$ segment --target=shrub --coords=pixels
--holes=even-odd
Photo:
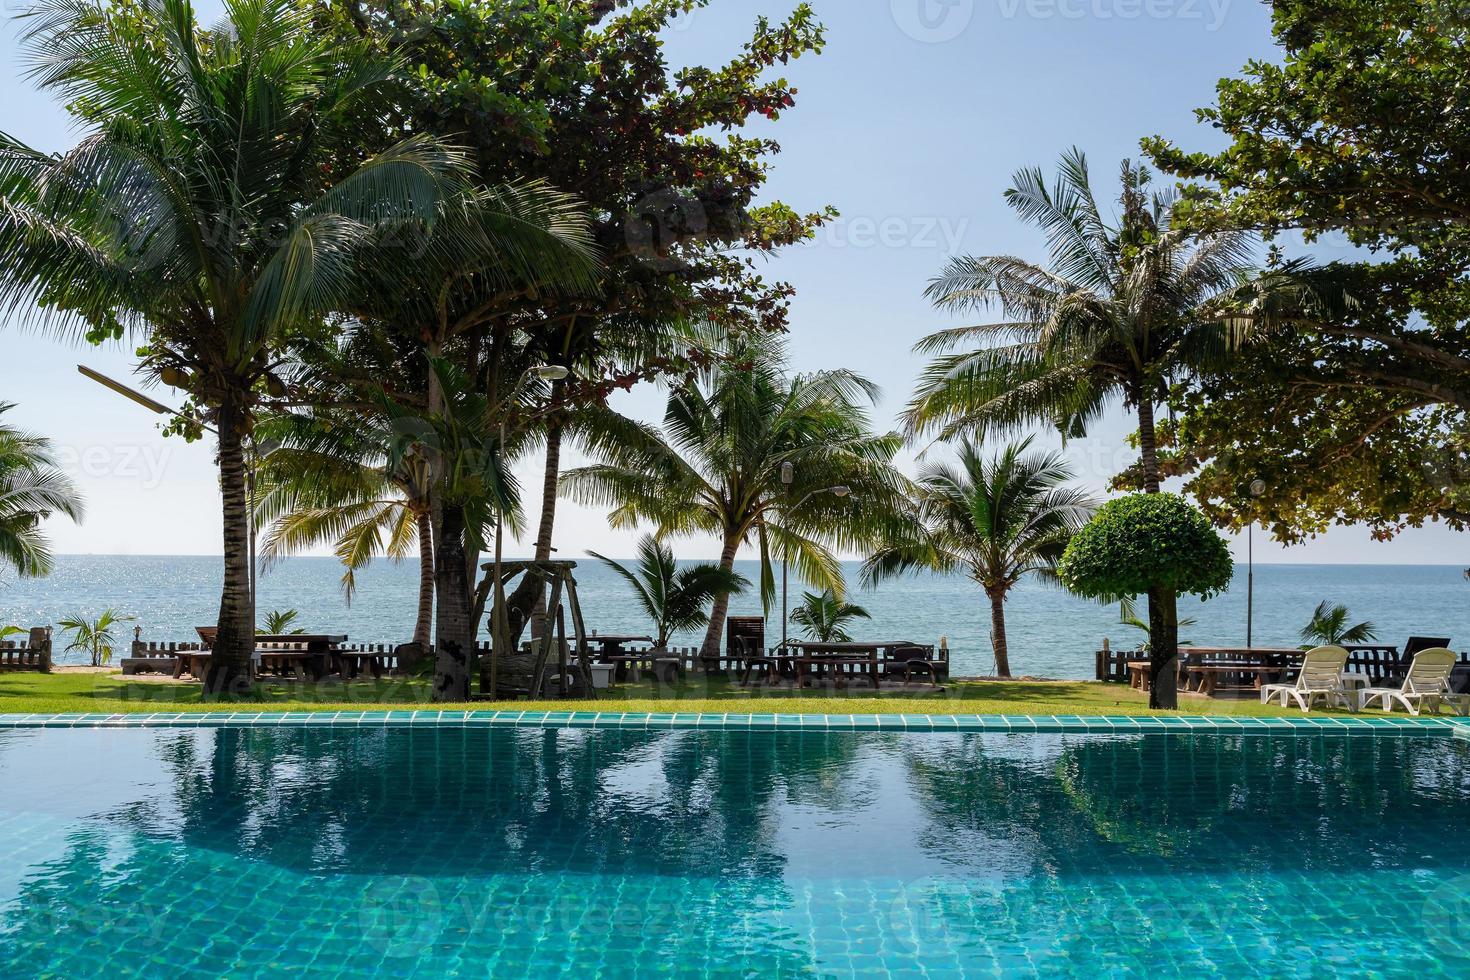
[[[1160,587],[1176,594],[1195,594],[1205,600],[1228,589],[1233,575],[1233,562],[1225,541],[1199,510],[1172,493],[1135,494],[1107,502],[1071,541],[1059,565],[1059,575],[1067,589],[1084,596],[1098,598],[1139,595]]]

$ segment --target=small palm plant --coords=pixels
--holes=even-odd
[[[845,626],[853,619],[871,619],[870,614],[863,607],[840,600],[830,588],[818,594],[810,592],[804,593],[801,606],[792,612],[790,618],[791,622],[800,627],[807,637],[818,642],[848,642],[852,639]]]
[[[71,634],[73,638],[65,650],[84,650],[90,655],[92,667],[107,665],[112,659],[113,646],[116,641],[113,630],[117,624],[134,620],[133,616],[119,615],[115,609],[107,608],[95,619],[88,619],[85,615],[77,614],[58,622],[64,632]]]
[[[277,610],[267,613],[264,625],[258,628],[258,632],[273,636],[301,634],[305,631],[300,628],[293,628],[293,624],[299,617],[299,612],[293,608],[286,610]]]
[[[1309,623],[1301,631],[1300,636],[1304,644],[1309,646],[1355,644],[1365,643],[1377,639],[1376,627],[1372,622],[1366,621],[1348,626],[1350,612],[1344,604],[1333,604],[1325,600],[1318,604]]]
[[[714,564],[702,563],[679,569],[671,548],[652,535],[646,535],[638,542],[638,561],[634,569],[594,552],[588,554],[607,565],[631,585],[640,604],[653,623],[659,649],[666,649],[671,636],[676,632],[696,630],[708,624],[710,607],[718,595],[742,593],[751,583],[743,576]]]

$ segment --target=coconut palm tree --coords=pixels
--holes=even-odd
[[[429,138],[411,137],[363,160],[361,132],[387,99],[396,65],[314,29],[311,7],[289,0],[240,0],[227,6],[222,29],[200,29],[188,0],[151,0],[119,7],[97,0],[43,0],[23,16],[21,39],[29,53],[31,78],[66,101],[86,129],[80,144],[58,158],[32,150],[6,135],[0,138],[0,254],[0,308],[102,340],[133,331],[146,335],[144,369],[186,389],[206,422],[217,434],[223,519],[224,583],[207,691],[219,692],[248,682],[255,621],[250,584],[245,454],[257,406],[268,392],[281,392],[272,369],[284,343],[345,302],[368,272],[357,261],[362,244],[392,221],[430,219],[465,190],[463,153]]]
[[[0,560],[14,568],[19,575],[29,577],[50,574],[52,557],[41,527],[44,520],[53,513],[60,513],[75,521],[82,518],[83,505],[77,489],[66,475],[57,468],[50,441],[0,421]],[[0,403],[0,417],[15,407],[10,403]]]
[[[820,593],[804,592],[801,603],[790,615],[790,621],[800,627],[808,638],[820,642],[848,642],[852,639],[845,626],[853,619],[871,619],[870,613],[862,607],[840,599],[829,589]]]
[[[1346,604],[1332,604],[1328,599],[1317,604],[1310,621],[1300,632],[1300,637],[1303,642],[1312,646],[1354,644],[1367,643],[1377,638],[1376,626],[1367,620],[1350,626],[1348,622],[1350,614]]]
[[[990,602],[993,646],[997,675],[1011,676],[1004,604],[1012,588],[1027,575],[1055,583],[1056,567],[1071,537],[1089,519],[1094,505],[1083,490],[1065,486],[1074,474],[1059,453],[1028,454],[1031,438],[1008,445],[995,457],[986,460],[975,443],[960,441],[958,465],[930,464],[919,474],[913,507],[913,521],[906,533],[874,553],[864,565],[863,580],[871,586],[889,577],[920,570],[946,573],[963,571],[983,588]]]
[[[609,521],[615,528],[651,523],[661,536],[707,533],[720,539],[720,567],[731,571],[739,547],[753,540],[759,550],[761,599],[768,611],[777,595],[771,553],[786,554],[805,581],[841,595],[846,587],[834,549],[860,549],[874,543],[906,490],[906,482],[891,463],[902,442],[896,433],[872,434],[866,409],[878,393],[872,383],[852,372],[837,370],[797,376],[786,374],[784,346],[777,337],[726,340],[720,360],[701,379],[675,387],[668,400],[662,430],[627,420],[587,439],[591,454],[602,462],[568,472],[561,480],[562,490],[578,502],[612,507]],[[730,596],[724,592],[716,598],[702,649],[706,658],[717,654]],[[785,463],[791,463],[792,483],[781,482]]]
[[[719,594],[739,594],[749,587],[749,581],[739,574],[710,563],[700,563],[680,568],[670,547],[651,534],[639,539],[637,566],[631,568],[595,552],[587,552],[590,556],[603,562],[631,586],[639,603],[652,622],[657,636],[656,647],[666,650],[673,633],[695,630],[706,625],[709,617],[707,609]]]
[[[1136,414],[1140,452],[1139,483],[1149,492],[1158,492],[1161,479],[1154,411],[1174,381],[1221,365],[1248,322],[1241,303],[1262,301],[1261,283],[1249,281],[1256,237],[1240,230],[1196,234],[1172,227],[1174,193],[1150,191],[1150,172],[1124,161],[1118,216],[1106,220],[1092,190],[1085,156],[1075,148],[1062,156],[1057,180],[1049,188],[1039,168],[1016,172],[1005,199],[1021,218],[1046,232],[1050,256],[1046,266],[1008,255],[955,257],[925,293],[943,311],[962,313],[999,309],[1001,322],[939,331],[920,341],[915,350],[937,356],[925,370],[903,419],[910,434],[939,433],[941,437],[1014,430],[1038,421],[1054,424],[1069,435],[1081,435],[1116,395]],[[1290,276],[1273,278],[1286,286]]]
[[[75,614],[59,621],[58,625],[73,636],[65,650],[82,650],[89,654],[92,668],[102,666],[110,662],[116,640],[113,630],[118,623],[133,621],[136,617],[119,614],[115,609],[107,608],[97,618],[92,619],[83,614]]]

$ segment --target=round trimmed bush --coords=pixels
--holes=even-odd
[[[1139,493],[1105,503],[1088,524],[1073,537],[1059,565],[1059,576],[1070,591],[1089,597],[1137,595],[1156,589],[1208,598],[1229,588],[1234,566],[1226,542],[1200,511],[1177,495],[1165,493]]]

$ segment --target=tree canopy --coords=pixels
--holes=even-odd
[[[1065,587],[1081,595],[1097,598],[1138,595],[1162,588],[1177,594],[1195,594],[1206,599],[1229,588],[1234,566],[1226,543],[1200,511],[1175,494],[1132,494],[1110,501],[1099,508],[1094,517],[1072,538],[1059,564],[1058,573]]]
[[[1230,143],[1220,152],[1188,152],[1159,137],[1144,142],[1159,166],[1192,182],[1175,214],[1196,229],[1251,228],[1273,235],[1298,229],[1309,244],[1328,238],[1372,252],[1366,261],[1351,255],[1318,271],[1348,299],[1329,315],[1308,317],[1268,342],[1247,370],[1204,387],[1187,406],[1186,447],[1205,468],[1192,489],[1217,516],[1238,524],[1266,520],[1281,538],[1293,539],[1335,523],[1369,522],[1381,537],[1434,518],[1465,526],[1464,465],[1470,386],[1470,166],[1470,64],[1465,57],[1470,20],[1462,6],[1418,0],[1273,0],[1273,33],[1283,55],[1279,61],[1251,61],[1241,77],[1219,82],[1216,105],[1199,111],[1199,118],[1222,132]],[[1239,492],[1258,477],[1268,484],[1260,498]]]

